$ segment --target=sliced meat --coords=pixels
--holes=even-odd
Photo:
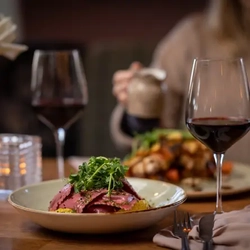
[[[50,204],[49,211],[54,211],[58,209],[59,208],[68,208],[72,209],[78,213],[82,213],[86,205],[92,201],[99,196],[107,193],[107,189],[102,189],[90,191],[83,191],[79,193],[74,193],[74,190],[72,185],[70,184],[66,184],[53,199]]]
[[[130,210],[135,204],[138,200],[135,196],[129,193],[123,191],[119,192],[120,191],[113,191],[109,197],[107,194],[100,196],[94,200],[90,203],[89,202],[88,208],[92,206],[99,205],[103,205],[110,206],[126,210]]]
[[[54,211],[58,209],[59,207],[66,199],[68,197],[73,193],[73,186],[70,184],[66,184],[55,196],[50,202],[49,209],[49,211]]]
[[[114,190],[109,197],[107,189],[103,189],[87,191],[83,191],[78,193],[74,193],[73,185],[69,184],[65,185],[59,192],[52,200],[49,207],[49,211],[55,211],[60,208],[68,208],[73,210],[77,213],[110,213],[118,211],[120,209],[126,210],[130,210],[134,206],[137,201],[141,199],[132,187],[127,180],[123,179],[123,190],[118,191]]]
[[[102,195],[107,193],[107,190],[105,189],[98,189],[100,190],[87,191],[83,191],[79,193],[73,193],[72,196],[67,198],[60,206],[60,208],[70,208],[77,212],[78,213],[83,213],[86,206],[95,199]]]
[[[76,211],[76,206],[82,198],[82,194],[80,193],[72,193],[72,195],[70,196],[59,205],[59,208],[68,208],[73,210]]]
[[[81,192],[81,198],[76,201],[75,206],[75,211],[78,213],[83,213],[86,206],[94,200],[99,197],[102,197],[104,193],[105,194],[107,193],[107,189],[101,189],[97,190],[87,191]]]
[[[119,209],[119,208],[111,206],[103,205],[93,205],[89,207],[87,207],[85,212],[88,213],[113,213],[118,211]]]
[[[127,179],[123,179],[122,181],[123,183],[123,187],[122,189],[126,192],[131,194],[137,198],[139,200],[141,200],[141,198],[136,192],[132,186],[128,181]]]

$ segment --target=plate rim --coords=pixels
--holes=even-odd
[[[189,191],[184,189],[184,185],[182,186],[179,184],[181,188],[185,190],[188,200],[189,199],[199,199],[208,198],[212,198],[216,197],[216,188],[215,191]],[[250,190],[250,181],[248,186],[247,186],[235,189],[225,190],[222,189],[222,196],[229,196],[246,192]],[[234,169],[238,169],[239,167],[248,168],[249,168],[249,174],[250,172],[250,165],[246,163],[234,161],[230,161],[234,164],[238,164],[238,166],[233,166],[233,170],[231,171],[234,171]],[[216,184],[216,180],[215,178],[215,182]],[[223,185],[223,180],[222,183]]]
[[[140,213],[145,213],[168,208],[175,207],[180,205],[186,201],[188,197],[187,192],[181,187],[177,185],[170,183],[158,180],[154,180],[150,179],[134,177],[127,177],[126,180],[132,179],[136,179],[140,181],[146,181],[159,182],[165,185],[176,187],[181,190],[182,190],[183,194],[183,198],[173,203],[158,207],[154,207],[149,209],[143,210],[126,212],[122,213],[59,213],[31,208],[20,205],[16,203],[12,200],[12,196],[16,193],[27,188],[43,185],[47,184],[48,183],[53,183],[61,181],[64,181],[61,179],[57,179],[42,181],[42,182],[29,185],[26,185],[15,190],[9,195],[7,200],[10,205],[19,210],[38,214],[42,214],[52,216],[79,216],[83,217],[83,216],[87,217],[114,216],[118,216],[131,214]]]

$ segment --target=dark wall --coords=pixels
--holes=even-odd
[[[86,53],[84,59],[84,65],[89,85],[89,94],[90,100],[83,117],[77,124],[79,135],[77,145],[79,145],[73,154],[94,155],[121,156],[114,146],[110,138],[109,131],[109,118],[112,110],[116,103],[115,99],[112,95],[112,86],[111,82],[113,73],[118,69],[127,68],[130,63],[134,60],[138,60],[147,65],[150,63],[151,57],[156,44],[180,19],[189,13],[202,9],[205,6],[206,0],[176,0],[172,1],[168,0],[138,0],[134,1],[130,0],[125,1],[113,0],[52,0],[48,1],[40,0],[20,0],[20,10],[22,17],[23,40],[28,43],[34,44],[39,43],[59,43],[63,42],[72,43],[83,44],[86,49]],[[74,141],[67,139],[66,144],[70,147]]]
[[[48,1],[40,0],[22,0],[21,3],[24,35],[26,39],[59,40],[66,40],[88,42],[92,42],[98,40],[120,40],[118,39],[139,40],[148,39],[156,41],[166,34],[173,25],[182,17],[191,12],[202,9],[207,1],[203,0],[144,0],[138,0],[134,1],[130,0],[121,1],[117,0],[52,0]]]

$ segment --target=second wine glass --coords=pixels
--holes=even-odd
[[[186,110],[186,125],[193,136],[213,151],[214,158],[216,165],[216,169],[217,187],[215,213],[223,213],[221,188],[222,186],[222,166],[225,153],[229,148],[249,131],[250,125],[249,119],[250,115],[250,108],[249,89],[246,71],[244,65],[243,58],[237,59],[213,60],[203,60],[195,59],[193,64],[188,94]]]
[[[32,66],[32,79],[31,83],[32,93],[32,105],[40,120],[50,128],[53,132],[55,137],[57,158],[58,178],[64,178],[64,157],[63,157],[66,129],[68,128],[79,118],[83,111],[85,106],[88,102],[88,97],[87,84],[79,51],[78,50],[46,51],[37,50],[34,54]]]

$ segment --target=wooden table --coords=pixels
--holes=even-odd
[[[130,233],[126,233],[115,235],[73,235],[54,232],[44,229],[25,218],[19,215],[17,211],[12,208],[7,202],[0,201],[0,250],[111,250],[115,249],[124,250],[134,250],[161,249],[152,242],[153,236],[162,228],[172,223],[172,216],[170,216],[155,226],[148,229]],[[213,211],[215,202],[213,198],[212,200],[194,201],[187,201],[179,207],[180,209],[196,213],[203,211]],[[237,195],[230,199],[224,200],[224,207],[225,211],[240,209],[249,204],[250,204],[250,195],[249,194]],[[56,178],[56,172],[55,161],[51,159],[45,159],[43,163],[43,179],[46,180]],[[65,170],[67,175],[73,169],[66,163]]]

